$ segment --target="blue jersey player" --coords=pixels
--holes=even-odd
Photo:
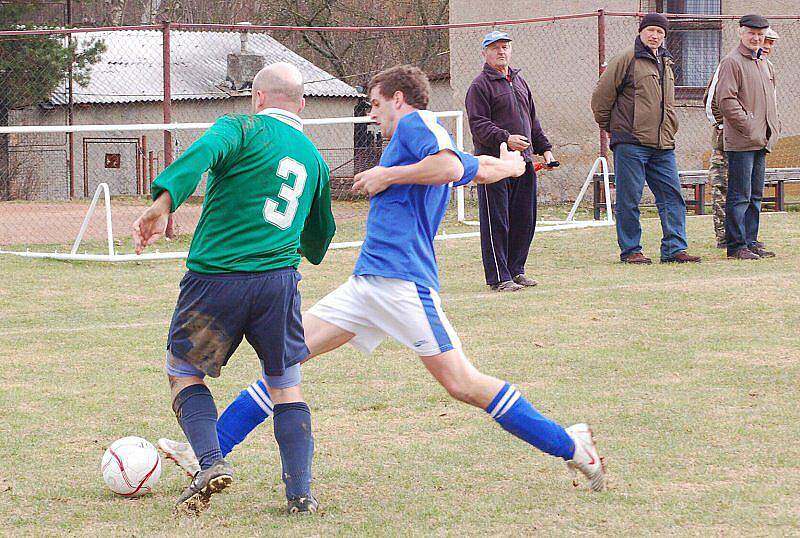
[[[479,372],[465,356],[459,338],[444,313],[439,296],[438,270],[434,250],[434,237],[449,202],[449,181],[487,183],[521,175],[525,166],[519,154],[501,149],[501,159],[485,156],[474,157],[456,150],[449,135],[427,108],[430,84],[422,71],[412,66],[400,66],[381,72],[370,81],[371,116],[389,141],[378,166],[357,175],[354,188],[371,195],[366,237],[352,277],[317,303],[303,317],[304,333],[312,357],[349,343],[363,351],[372,352],[388,335],[418,354],[428,371],[456,399],[482,409],[504,429],[546,453],[565,459],[570,469],[584,473],[592,490],[599,491],[605,488],[605,471],[588,426],[580,423],[566,429],[538,412],[512,384]],[[243,391],[221,416],[218,427],[221,448],[229,451],[270,414],[270,404],[260,380]],[[194,458],[184,444],[162,439],[160,443],[167,454],[187,468]]]

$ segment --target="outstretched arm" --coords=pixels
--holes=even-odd
[[[464,175],[464,167],[459,158],[452,150],[444,149],[413,164],[409,165],[387,167],[377,166],[355,175],[352,191],[374,196],[394,184],[419,184],[426,185],[447,184],[458,180]]]
[[[501,143],[499,158],[483,155],[476,157],[464,154],[463,158],[477,159],[477,171],[473,174],[466,174],[462,160],[451,150],[443,150],[412,165],[385,167],[378,166],[357,174],[354,179],[353,191],[373,196],[395,184],[444,184],[455,182],[457,186],[473,181],[479,184],[493,183],[508,177],[517,177],[525,172],[525,163],[519,151],[508,151],[506,143]]]

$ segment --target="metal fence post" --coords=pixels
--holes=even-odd
[[[162,33],[163,37],[162,51],[163,55],[163,82],[164,86],[163,105],[163,120],[165,124],[171,123],[172,104],[171,99],[171,66],[170,43],[170,22],[164,20]],[[164,130],[164,167],[169,166],[173,160],[173,143],[171,130]],[[173,215],[170,213],[165,234],[167,238],[173,238],[175,235]],[[150,176],[150,181],[153,180],[152,162],[151,161]]]
[[[598,63],[599,69],[598,76],[602,75],[606,68],[606,19],[605,10],[601,9],[598,12]],[[600,156],[607,158],[608,150],[608,139],[607,134],[604,130],[600,129]]]
[[[163,45],[162,45],[163,59],[163,123],[171,123],[172,104],[171,101],[171,67],[170,44],[170,21],[164,21],[162,30],[163,36]],[[169,165],[173,159],[173,152],[172,135],[171,131],[164,130],[164,145],[165,165]]]

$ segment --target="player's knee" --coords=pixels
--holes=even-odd
[[[470,378],[465,378],[463,379],[452,379],[444,383],[444,386],[450,396],[457,400],[468,404],[475,405],[477,394],[477,388]]]
[[[190,386],[198,384],[205,385],[205,384],[202,378],[195,376],[179,376],[167,375],[170,387],[172,402],[172,407],[177,416],[178,410],[178,400],[177,396],[181,393],[181,391]]]

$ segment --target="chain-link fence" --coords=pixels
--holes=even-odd
[[[224,114],[249,112],[251,78],[261,65],[286,60],[299,66],[306,81],[306,118],[354,117],[367,113],[362,88],[373,74],[394,64],[409,63],[423,67],[431,81],[430,110],[463,110],[467,88],[482,69],[481,39],[494,28],[508,31],[513,39],[511,63],[529,82],[539,119],[563,166],[540,176],[540,202],[573,201],[595,158],[605,151],[588,103],[602,64],[634,44],[640,19],[638,15],[600,12],[517,21],[412,27],[368,28],[317,28],[187,24],[70,30],[0,30],[0,245],[61,244],[74,238],[91,196],[100,183],[107,183],[115,200],[114,212],[129,211],[114,229],[125,236],[133,216],[146,204],[148,189],[155,176],[198,137],[203,129],[125,131],[114,125],[209,122]],[[710,152],[710,131],[701,96],[718,62],[737,42],[735,16],[683,16],[674,19],[667,45],[675,56],[680,127],[677,139],[678,163],[682,170],[706,169]],[[790,58],[800,43],[800,16],[772,16],[773,27],[781,36],[770,58],[775,66],[783,137],[768,161],[770,167],[800,167],[800,66]],[[331,166],[335,197],[348,198],[352,175],[377,163],[383,143],[375,126],[350,123],[309,127],[307,131]],[[90,132],[9,133],[5,126],[49,126],[106,125]],[[464,124],[465,150],[473,150],[468,124]],[[191,219],[182,224],[179,210],[178,223],[183,232],[192,230]],[[445,125],[454,133],[457,125],[449,119]]]

